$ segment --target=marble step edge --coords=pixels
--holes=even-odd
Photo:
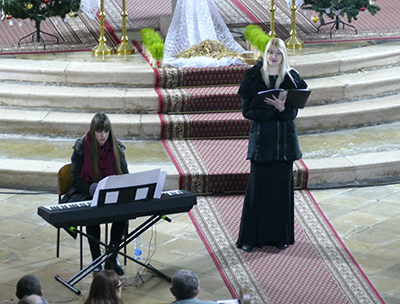
[[[2,108],[0,119],[0,132],[4,133],[29,134],[51,136],[59,136],[76,137],[87,132],[90,127],[90,122],[97,110],[91,113],[87,112],[67,112],[44,110],[34,110]],[[121,138],[146,139],[160,138],[161,126],[160,118],[155,114],[127,114],[107,113],[112,123],[115,133]]]
[[[348,186],[358,186],[400,181],[400,151],[385,152],[371,153],[344,157],[316,159],[303,159],[304,162],[308,169],[308,183],[307,187],[310,189],[323,188],[330,188]],[[57,191],[57,180],[56,176],[60,167],[66,163],[53,161],[49,162],[34,160],[12,159],[8,159],[0,163],[0,187],[53,191]],[[179,188],[179,175],[174,165],[161,167],[161,169],[167,172],[167,178],[165,186],[166,190]],[[160,168],[160,166],[155,165],[147,166],[137,166],[129,165],[130,172],[137,172]]]
[[[61,85],[104,85],[108,86],[112,84],[119,85],[143,87],[154,86],[155,82],[154,71],[152,67],[142,58],[133,63],[127,62],[117,62],[113,61],[109,62],[103,62],[55,60],[39,60],[25,59],[1,58],[0,75],[0,81],[16,81],[27,82],[50,83]]]
[[[307,53],[307,47],[301,52],[293,51],[289,51],[289,61],[292,67],[298,70],[304,78],[316,77],[346,73],[367,69],[392,65],[398,65],[400,62],[400,40],[387,42],[381,42],[371,45],[365,45],[360,47],[356,47],[348,49],[339,50],[325,51],[323,50],[317,53],[311,52]]]
[[[138,59],[138,63],[120,62],[79,61],[55,60],[41,60],[2,58],[0,69],[0,80],[48,83],[55,83],[63,85],[71,85],[76,84],[85,85],[107,85],[111,84],[137,86],[154,86],[155,80],[154,71],[144,59]],[[306,78],[323,76],[360,70],[368,68],[400,64],[400,42],[390,42],[392,43],[379,44],[344,50],[323,52],[306,54],[307,49],[298,54],[290,54],[289,59],[292,66],[301,72],[302,76]]]
[[[7,106],[22,107],[51,108],[59,110],[90,111],[101,111],[131,113],[157,113],[159,106],[159,96],[153,88],[95,87],[80,87],[45,85],[22,83],[14,83],[0,82],[0,105]],[[320,105],[372,96],[385,95],[400,91],[400,66],[392,66],[375,70],[371,70],[354,73],[337,75],[328,77],[306,79],[312,92],[307,105]],[[175,90],[171,90],[172,95]]]
[[[300,109],[296,124],[299,134],[321,132],[400,121],[400,93],[383,97],[368,99],[352,102],[331,104]],[[2,107],[0,121],[0,132],[9,133],[18,133],[46,135],[58,135],[75,137],[86,132],[90,122],[95,112],[69,112],[49,110],[33,110]],[[161,135],[161,121],[158,114],[129,114],[107,113],[111,120],[116,134],[122,138],[151,139],[159,139]],[[181,115],[175,115],[178,122]],[[237,116],[243,119],[238,111]]]
[[[22,189],[31,189],[56,192],[57,190],[57,172],[66,162],[54,161],[33,160],[17,159],[7,159],[7,161],[2,161],[0,165],[0,187],[6,187]],[[164,187],[165,190],[178,189],[179,187],[179,174],[172,162],[170,165],[157,166],[156,164],[150,165],[143,164],[139,165],[128,164],[129,172],[139,172],[161,168],[162,171],[166,171],[167,175]]]
[[[350,156],[334,158],[335,157],[316,159],[303,159],[304,162],[308,169],[308,183],[307,188],[311,189],[318,188],[328,188],[348,186],[357,186],[381,184],[400,181],[400,151],[381,152],[360,154]]]
[[[126,113],[157,113],[159,106],[159,97],[153,88],[145,88],[99,87],[74,87],[64,86],[44,85],[21,83],[0,83],[0,105],[4,106],[36,108],[62,110],[85,111],[100,112],[98,111]]]

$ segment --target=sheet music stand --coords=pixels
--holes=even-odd
[[[145,264],[131,257],[125,253],[121,252],[126,246],[160,220],[163,219],[163,215],[153,215],[123,238],[117,248],[111,245],[108,245],[76,228],[75,231],[80,234],[97,242],[106,248],[105,252],[87,266],[81,270],[75,275],[66,281],[56,274],[55,279],[79,295],[82,293],[73,286],[89,274],[99,265],[103,263],[108,259],[115,254],[119,254],[132,261],[152,271],[161,276],[169,282],[171,282],[171,278],[161,272],[149,264]],[[152,201],[157,183],[147,184],[129,187],[115,188],[100,190],[98,203],[96,208],[101,208],[107,205],[107,196],[108,194],[118,192],[118,198],[115,204],[134,204],[134,202],[151,200]],[[138,192],[147,190],[146,198],[136,199]]]

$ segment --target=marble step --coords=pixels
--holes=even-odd
[[[154,87],[155,79],[153,69],[141,55],[137,53],[130,56],[112,56],[108,58],[97,58],[92,56],[91,52],[80,52],[78,53],[57,53],[52,56],[38,55],[1,56],[0,75],[0,81],[11,81],[45,83],[50,83],[69,86],[76,85],[103,86],[115,85],[119,86]],[[289,59],[292,66],[301,72],[303,77],[309,78],[333,75],[377,67],[400,64],[400,40],[379,40],[377,41],[364,41],[322,44],[318,43],[306,44],[302,50],[289,50]]]
[[[335,103],[317,106],[310,106],[300,110],[296,122],[297,129],[299,134],[312,133],[319,133],[327,131],[345,129],[400,121],[400,93],[382,97],[354,100],[350,102]],[[2,107],[0,121],[0,131],[6,133],[17,133],[62,136],[78,136],[87,130],[94,112],[78,112],[41,109],[33,109],[9,107]],[[109,116],[118,135],[123,138],[152,139],[159,139],[161,135],[161,121],[158,114],[128,114],[110,113]],[[242,120],[241,113],[236,114]],[[179,121],[179,115],[176,115],[176,121]]]
[[[37,189],[53,191],[57,191],[57,172],[64,164],[69,163],[73,151],[72,147],[76,138],[58,137],[46,137],[42,136],[38,137],[19,135],[3,135],[0,135],[0,168],[0,187],[6,187],[26,189]],[[127,148],[125,152],[128,168],[130,172],[140,172],[160,168],[168,173],[165,185],[166,189],[179,189],[179,175],[174,165],[165,150],[161,141],[125,140],[123,142]]]
[[[61,86],[19,82],[8,82],[2,81],[0,85],[0,105],[4,106],[75,111],[105,111],[109,113],[157,113],[159,108],[159,97],[154,88],[113,86],[102,87],[84,86]],[[400,92],[400,66],[390,66],[377,69],[366,70],[354,73],[342,74],[327,77],[311,78],[305,79],[312,91],[308,102],[308,106],[328,104],[375,96],[382,96]],[[204,96],[205,100],[210,97]]]
[[[400,144],[397,140],[400,136],[400,122],[390,124],[367,127],[350,130],[330,132],[319,134],[305,134],[298,137],[303,155],[303,161],[308,168],[308,188],[316,188],[337,187],[342,186],[374,184],[393,181],[399,181],[400,173]],[[56,173],[62,165],[69,162],[75,138],[67,137],[55,137],[16,135],[0,135],[0,167],[0,186],[5,187],[56,190]],[[173,189],[179,187],[179,175],[173,163],[159,140],[134,140],[124,139],[123,141],[127,148],[126,157],[130,172],[138,172],[158,168],[168,171],[166,188]]]

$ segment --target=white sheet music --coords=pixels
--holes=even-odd
[[[163,188],[165,181],[166,176],[166,172],[162,171],[159,169],[152,170],[128,174],[119,175],[115,175],[106,177],[99,182],[95,192],[93,198],[91,205],[93,207],[97,206],[100,192],[102,190],[129,187],[133,187],[150,184],[156,184],[156,190],[155,188],[154,198],[160,198]],[[106,193],[105,200],[104,204],[115,204],[118,200],[119,191],[110,191]],[[138,188],[134,200],[141,200],[146,198],[148,193],[149,189],[148,187]]]

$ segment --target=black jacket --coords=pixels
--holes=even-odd
[[[73,147],[74,151],[71,160],[72,165],[71,166],[71,170],[72,180],[73,186],[78,193],[83,193],[89,195],[89,189],[92,182],[86,182],[80,178],[80,175],[82,170],[84,158],[84,142],[85,136],[77,139]],[[121,170],[123,174],[128,173],[128,169],[125,157],[124,152],[127,148],[119,141],[118,141],[120,153]]]
[[[297,134],[294,120],[297,116],[298,110],[287,106],[284,111],[280,112],[273,107],[263,108],[250,108],[250,105],[255,95],[260,91],[271,89],[267,87],[261,75],[262,61],[260,61],[247,71],[245,76],[240,86],[238,93],[242,98],[242,112],[243,116],[251,121],[251,127],[249,137],[249,144],[247,158],[257,162],[293,161],[298,159],[302,156],[298,142]],[[306,88],[307,85],[297,72],[293,69],[289,71],[294,81],[286,74],[284,80],[280,86],[281,89]]]

